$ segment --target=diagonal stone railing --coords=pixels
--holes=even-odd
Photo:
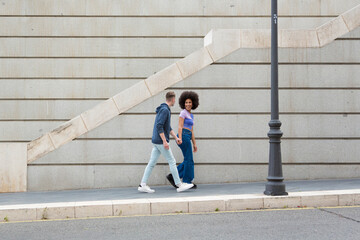
[[[144,80],[142,80],[136,84],[103,102],[73,118],[52,131],[45,134],[27,144],[27,162],[30,163],[80,136],[92,130],[142,102],[195,73],[235,51],[240,48],[270,48],[271,41],[270,29],[248,30],[250,29],[220,29],[218,30],[212,30],[204,37],[204,47],[196,51],[182,59]],[[339,37],[359,27],[360,23],[360,5],[357,6],[315,29],[305,30],[295,30],[287,29],[279,30],[279,47],[286,48],[299,48],[322,47],[330,43]]]

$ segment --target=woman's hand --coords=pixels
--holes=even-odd
[[[193,152],[197,152],[197,145],[193,145],[194,150],[193,151]]]

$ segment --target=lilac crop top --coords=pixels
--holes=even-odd
[[[184,125],[183,127],[185,128],[192,129],[192,128],[194,124],[193,118],[194,120],[193,114],[190,113],[185,109],[180,112],[180,117],[184,119]]]

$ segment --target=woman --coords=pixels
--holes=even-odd
[[[179,177],[182,178],[183,182],[191,184],[194,178],[194,169],[193,152],[197,152],[197,147],[195,138],[193,130],[194,128],[194,117],[191,111],[196,109],[199,104],[199,98],[197,93],[190,91],[186,91],[181,94],[179,100],[179,104],[182,110],[180,113],[179,119],[178,138],[183,142],[179,146],[182,152],[184,157],[184,161],[177,167],[178,169]],[[174,187],[177,187],[173,183],[173,179],[170,173],[167,178]],[[191,188],[197,188],[196,184]]]

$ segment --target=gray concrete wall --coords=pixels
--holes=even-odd
[[[0,141],[25,142],[32,140],[56,127],[60,124],[158,71],[201,47],[204,35],[213,28],[269,28],[270,1],[235,0],[231,1],[207,0],[173,1],[164,0],[108,1],[83,0],[79,1],[3,0],[0,6]],[[359,151],[360,121],[360,69],[359,64],[360,28],[321,49],[281,49],[279,53],[280,117],[284,134],[282,146],[284,178],[289,179],[344,178],[360,177]],[[199,92],[201,105],[194,113],[196,121],[195,131],[199,150],[195,155],[195,182],[202,183],[249,181],[263,181],[267,177],[268,143],[267,137],[270,106],[270,49],[241,49],[171,88],[179,95],[184,90],[190,89]],[[42,158],[28,165],[28,191],[44,190],[135,186],[139,183],[151,151],[151,137],[155,107],[163,101],[164,92],[135,107],[126,113]],[[358,4],[360,0],[294,0],[290,1],[279,1],[279,28],[314,28]],[[162,157],[148,184],[166,184],[165,175],[169,171],[165,161]],[[172,143],[172,148],[178,163],[182,160],[181,153],[176,144]],[[176,129],[179,110],[177,105],[173,110],[172,126]]]

